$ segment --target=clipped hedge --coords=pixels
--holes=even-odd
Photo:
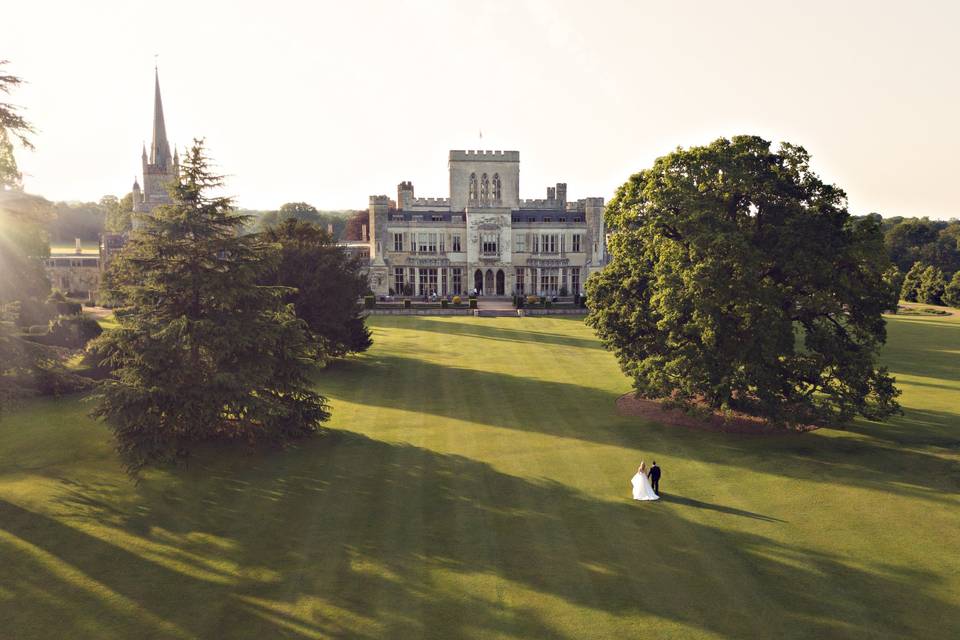
[[[59,301],[55,303],[57,313],[66,316],[78,315],[82,313],[82,304],[78,302],[66,301]]]
[[[34,335],[33,330],[27,339],[38,344],[72,348],[82,348],[91,340],[100,335],[103,331],[98,322],[92,318],[76,315],[78,316],[61,316],[51,323],[49,327],[49,332],[44,331],[42,335]],[[30,327],[34,329],[38,327]]]

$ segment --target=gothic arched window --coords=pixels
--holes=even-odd
[[[498,203],[501,201],[502,191],[502,185],[501,180],[498,174],[494,174],[492,183],[493,189],[493,200]]]
[[[484,173],[482,176],[480,186],[480,201],[485,204],[488,202],[490,193],[489,188],[489,182],[487,174]]]
[[[471,173],[469,180],[469,202],[477,202],[477,178],[475,173]]]

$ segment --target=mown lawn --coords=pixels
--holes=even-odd
[[[136,486],[118,468],[106,429],[85,417],[90,406],[75,398],[30,403],[0,424],[0,638],[457,638],[955,638],[960,636],[960,326],[958,318],[892,318],[886,360],[902,384],[905,415],[886,425],[866,423],[795,436],[756,438],[693,432],[614,415],[614,400],[630,386],[611,358],[576,318],[377,317],[373,322],[376,346],[368,355],[333,366],[316,380],[334,406],[333,433],[285,452],[207,451],[186,470],[151,472]],[[655,458],[664,469],[662,502],[642,505],[629,500],[629,478],[641,460]]]

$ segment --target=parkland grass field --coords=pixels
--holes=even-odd
[[[616,415],[613,402],[630,388],[614,361],[579,319],[535,318],[379,317],[372,320],[376,346],[362,357],[337,363],[316,378],[332,405],[331,433],[282,452],[206,451],[182,471],[152,471],[135,485],[120,471],[107,429],[86,416],[91,406],[76,397],[30,402],[0,422],[0,638],[734,638],[958,638],[960,630],[960,318],[892,317],[884,359],[898,378],[905,414],[886,424],[857,422],[845,430],[825,429],[797,436],[752,437],[696,432]],[[663,467],[660,503],[633,503],[629,481],[641,459]]]

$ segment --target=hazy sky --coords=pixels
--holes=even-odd
[[[30,82],[13,96],[37,127],[36,152],[18,152],[28,189],[52,199],[94,200],[107,193],[125,195],[140,170],[140,147],[151,135],[154,54],[158,55],[168,135],[180,147],[203,135],[240,206],[262,209],[301,199],[322,208],[366,208],[368,194],[396,195],[396,183],[412,179],[418,196],[447,196],[446,158],[448,149],[518,149],[521,153],[521,197],[543,197],[546,185],[566,180],[570,197],[609,196],[628,176],[674,148],[745,132],[804,145],[812,155],[817,172],[848,191],[852,212],[960,217],[958,185],[960,138],[960,2],[813,2],[546,1],[465,2],[445,1],[232,2],[182,1],[54,2],[6,2],[0,24],[0,58],[12,60],[7,68]]]

